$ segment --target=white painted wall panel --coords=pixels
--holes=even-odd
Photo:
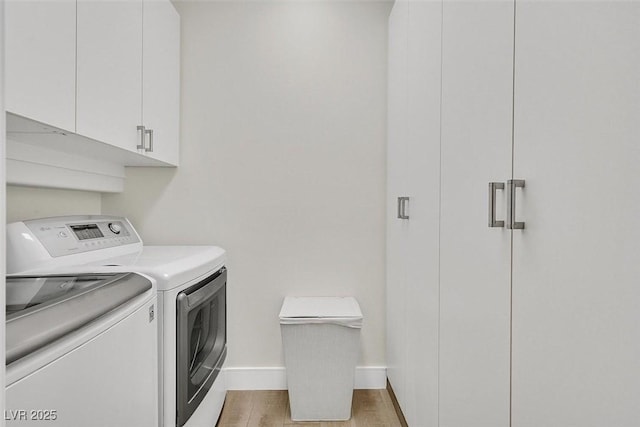
[[[101,194],[95,192],[53,189],[27,187],[8,185],[6,189],[7,205],[6,216],[7,222],[13,222],[21,220],[63,215],[92,214],[101,214]]]

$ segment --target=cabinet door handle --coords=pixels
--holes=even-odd
[[[145,130],[145,126],[141,125],[137,125],[137,130],[139,133],[139,143],[136,148],[139,150],[141,150],[145,149],[145,135],[146,131]]]
[[[397,200],[397,218],[402,219],[409,219],[409,215],[407,213],[407,204],[409,200],[409,197],[398,197]]]
[[[145,146],[145,152],[153,152],[153,129],[146,129],[144,132],[144,133],[149,135],[149,146],[147,149]],[[144,146],[144,141],[143,144]]]
[[[507,229],[525,229],[525,221],[520,222],[516,221],[516,188],[525,188],[525,180],[508,180],[507,183],[508,208],[507,217]]]
[[[500,182],[489,182],[489,205],[488,203],[489,210],[489,214],[488,227],[504,227],[505,223],[504,220],[496,220],[496,190],[504,190],[504,183]]]

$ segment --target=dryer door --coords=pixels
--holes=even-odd
[[[184,425],[208,392],[220,371],[226,355],[226,287],[227,271],[224,267],[206,279],[178,294],[177,299],[177,400],[176,404],[177,412],[176,417],[178,427]]]

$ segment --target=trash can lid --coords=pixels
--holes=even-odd
[[[356,299],[352,297],[285,297],[279,316],[281,324],[331,323],[356,328],[361,328],[362,324],[363,316],[358,303]]]

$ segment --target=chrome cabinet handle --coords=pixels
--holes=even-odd
[[[407,213],[407,204],[409,200],[409,197],[398,197],[397,200],[397,218],[402,219],[409,219],[409,215]]]
[[[500,182],[489,182],[489,200],[488,209],[489,207],[488,226],[491,227],[504,227],[506,221],[502,220],[496,220],[496,190],[504,190],[504,183]]]
[[[153,152],[153,129],[148,129],[144,130],[144,133],[149,135],[149,148],[144,147],[146,153],[147,152]],[[144,146],[144,141],[143,144]]]
[[[525,221],[520,222],[516,221],[516,188],[525,188],[525,180],[507,180],[507,188],[508,204],[509,208],[507,214],[507,229],[525,229]]]
[[[409,201],[409,197],[403,197],[402,212],[402,219],[409,219],[409,214],[407,213],[407,209]]]
[[[136,148],[139,150],[141,150],[145,149],[145,126],[142,125],[138,125],[137,127],[137,131],[140,132],[140,141]]]

